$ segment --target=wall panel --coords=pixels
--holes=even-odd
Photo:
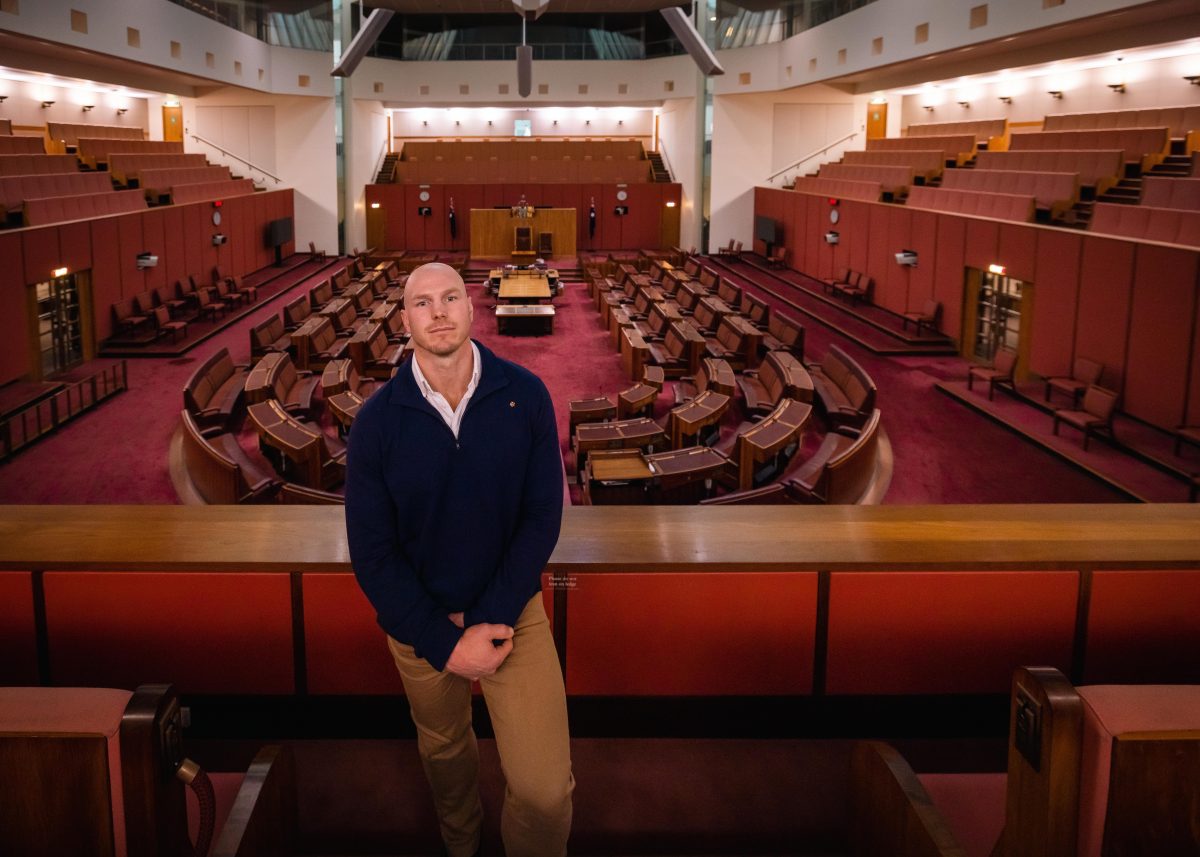
[[[999,222],[986,219],[964,218],[966,225],[966,239],[964,257],[965,266],[986,270],[989,265],[997,262],[999,247]]]
[[[60,225],[57,230],[59,247],[58,258],[61,265],[69,268],[72,272],[89,269],[91,262],[92,249],[91,244],[91,232],[88,221],[77,221]]]
[[[1123,410],[1170,431],[1183,422],[1185,411],[1188,381],[1187,375],[1194,351],[1193,322],[1196,310],[1197,254],[1193,251],[1152,244],[1139,244],[1136,251]]]
[[[104,218],[91,221],[92,271],[92,294],[95,335],[98,343],[112,334],[112,320],[111,305],[123,298],[119,265],[119,230],[116,218]],[[181,243],[184,237],[180,234]]]
[[[24,266],[24,283],[29,285],[48,280],[53,270],[60,266],[58,233],[55,228],[28,229],[21,233],[22,251]]]
[[[807,248],[807,265],[803,272],[811,276],[819,278],[830,274],[821,275],[824,254],[829,252],[823,236],[827,230],[828,218],[827,219],[828,205],[824,198],[808,194],[803,194],[805,201],[805,241]]]
[[[1041,236],[1051,234],[1052,230],[1043,230],[1020,224],[999,223],[998,247],[995,261],[1007,268],[1009,276],[1027,282],[1033,281],[1036,274],[1036,246]]]
[[[122,295],[130,298],[146,290],[146,275],[137,268],[136,257],[140,253],[144,240],[143,236],[142,215],[138,214],[122,215],[117,218],[119,255],[118,264],[121,279]]]
[[[175,206],[169,206],[164,209],[164,256],[160,260],[160,266],[163,270],[166,283],[173,289],[177,282],[184,278],[188,272],[186,259],[183,210]]]
[[[1087,637],[1087,658],[1084,671],[1085,683],[1157,683],[1200,683],[1200,623],[1196,622],[1196,604],[1200,603],[1200,570],[1163,570],[1114,571],[1102,570],[1093,574]]]
[[[909,281],[908,296],[906,311],[917,311],[922,309],[924,302],[935,298],[934,287],[937,246],[936,236],[937,230],[937,215],[933,212],[913,210],[911,217],[910,247],[918,253],[919,258],[929,261],[908,270]]]
[[[1105,384],[1117,390],[1123,389],[1127,341],[1127,330],[1131,301],[1131,284],[1133,273],[1134,246],[1132,242],[1088,235],[1084,239],[1079,281],[1079,295],[1077,311],[1075,353],[1102,362],[1105,367]]]
[[[304,629],[308,690],[312,694],[393,695],[403,694],[403,686],[386,644],[386,638],[376,621],[376,613],[351,574],[304,574],[303,579]]]
[[[894,254],[904,249],[914,249],[912,239],[912,211],[902,207],[891,207],[883,209],[887,212],[887,222],[885,254],[894,258],[884,261],[882,281],[876,280],[876,303],[896,313],[902,313],[906,311],[909,301],[908,295],[912,269],[895,264]]]
[[[1185,424],[1191,426],[1200,425],[1200,300],[1198,300],[1193,326],[1193,339],[1189,351],[1192,356],[1192,361],[1190,371],[1190,381]]]
[[[161,209],[151,209],[142,216],[143,235],[142,248],[140,252],[149,252],[159,257],[159,264],[153,268],[147,269],[143,275],[146,289],[154,289],[166,284],[166,277],[162,262],[166,252],[165,233],[165,211]]]
[[[1075,318],[1078,299],[1081,256],[1084,239],[1082,235],[1060,230],[1042,230],[1037,234],[1033,275],[1028,279],[1033,282],[1035,307],[1031,332],[1030,371],[1043,376],[1069,374],[1075,353]]]
[[[4,260],[0,267],[0,385],[15,380],[30,372],[30,349],[28,327],[27,286],[24,280],[23,245],[21,234],[0,233],[0,259]]]
[[[839,206],[840,216],[839,222],[836,226],[826,221],[826,230],[833,230],[839,232],[839,246],[844,243],[849,249],[844,263],[847,268],[858,271],[866,271],[869,265],[868,261],[871,236],[868,227],[870,207],[861,202],[853,200],[842,200]]]
[[[936,243],[937,253],[935,260],[934,285],[935,298],[943,304],[943,331],[961,346],[963,301],[965,288],[964,284],[966,220],[960,217],[940,213],[937,217]]]
[[[795,695],[811,693],[816,614],[816,573],[753,573],[723,574],[718,572],[704,575],[654,574],[590,574],[581,576],[568,597],[567,690],[572,695],[606,694],[647,696],[752,694],[757,695]]]
[[[0,660],[0,685],[13,686],[33,686],[39,684],[33,598],[32,575],[28,572],[0,572],[0,650],[5,654]],[[5,242],[0,241],[0,249],[5,249]]]
[[[868,206],[868,260],[865,272],[875,280],[875,287],[878,294],[890,273],[889,266],[895,266],[894,253],[888,240],[890,213],[883,205]]]
[[[831,574],[826,691],[831,695],[862,694],[1006,693],[1015,667],[1030,664],[1049,665],[1070,671],[1079,575],[1072,571],[973,571],[969,573],[893,571]]]

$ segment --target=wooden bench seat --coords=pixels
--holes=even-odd
[[[172,204],[184,204],[253,194],[256,189],[252,179],[237,179],[181,184],[174,185],[169,190],[169,194]]]
[[[846,151],[843,156],[842,163],[858,165],[898,165],[910,167],[914,170],[914,178],[926,183],[935,179],[944,172],[946,159],[945,152],[935,148],[916,150],[893,150],[883,149]]]
[[[204,155],[196,153],[172,154],[138,154],[112,153],[109,157],[108,170],[114,181],[127,187],[139,184],[141,171],[174,168],[202,167],[208,165]]]
[[[1016,222],[1031,222],[1035,219],[1036,209],[1035,197],[1030,194],[999,193],[928,187],[918,187],[912,189],[906,201],[907,206],[929,210],[964,214]]]
[[[1034,197],[1036,208],[1048,211],[1052,218],[1059,218],[1079,201],[1080,182],[1078,173],[1057,173],[972,169],[968,170],[948,170],[944,173],[941,187],[945,189],[1005,194],[1029,195]]]
[[[971,159],[976,151],[976,136],[973,132],[966,134],[950,134],[876,138],[866,140],[866,151],[905,151],[938,150],[943,152],[943,161],[948,162],[952,161],[961,166]]]
[[[999,151],[1007,148],[1009,139],[1009,121],[1003,117],[998,119],[967,120],[932,123],[911,123],[906,130],[907,138],[969,134],[975,137],[977,147],[984,148],[990,151]]]
[[[290,351],[292,346],[290,337],[284,328],[283,320],[278,316],[270,316],[250,329],[250,338],[251,356],[256,358],[271,352]]]
[[[7,212],[21,212],[25,199],[45,198],[111,192],[113,188],[109,177],[103,173],[85,173],[53,173],[42,175],[16,176],[0,176],[0,206]]]
[[[869,419],[875,408],[876,390],[874,382],[864,370],[838,346],[832,344],[820,363],[809,363],[807,367],[813,382],[818,401],[832,426],[843,426],[860,427]]]
[[[202,427],[226,426],[242,401],[248,367],[234,363],[227,348],[221,348],[197,368],[185,385],[183,392],[184,407]]]
[[[1095,149],[1124,151],[1124,163],[1136,165],[1143,173],[1160,163],[1170,152],[1170,138],[1166,127],[1149,127],[1031,132],[1013,135],[1010,144],[1011,151],[1036,150],[1080,150]]]
[[[1152,241],[1191,246],[1200,246],[1200,210],[1190,210],[1152,207],[1147,205],[1128,205],[1109,203],[1096,203],[1088,231],[1141,240]]]
[[[1185,153],[1189,153],[1200,147],[1200,105],[1191,105],[1154,107],[1124,110],[1063,114],[1051,114],[1044,117],[1043,130],[1048,131],[1071,130],[1091,130],[1124,128],[1167,127],[1170,137],[1184,141]]]
[[[0,135],[0,155],[17,155],[21,154],[36,155],[46,154],[42,138],[29,136],[10,136]]]
[[[746,320],[738,316],[725,316],[719,322],[715,335],[705,337],[705,354],[710,357],[726,360],[736,371],[757,365],[759,344],[763,335]]]
[[[880,411],[872,410],[855,438],[842,437],[836,430],[829,432],[818,453],[806,461],[801,469],[785,482],[786,487],[799,502],[820,504],[856,504],[862,501],[873,481],[878,463],[878,443]]]
[[[60,173],[79,173],[78,166],[75,157],[68,155],[10,154],[0,154],[0,176],[14,176],[37,175]]]
[[[250,460],[234,435],[215,429],[204,433],[186,409],[181,413],[183,460],[193,487],[207,504],[235,504],[268,501],[279,488],[281,481],[274,473]]]
[[[98,125],[83,123],[46,122],[47,151],[62,153],[75,150],[81,137],[136,141],[145,140],[145,132],[141,127]]]
[[[998,152],[982,152],[976,157],[975,170],[1028,172],[1077,173],[1081,187],[1093,188],[1096,195],[1102,194],[1118,182],[1124,173],[1124,152],[1118,149],[1097,150],[1029,150]]]
[[[168,141],[79,137],[76,144],[76,156],[82,164],[94,170],[98,169],[107,164],[111,153],[143,154],[184,154],[183,142],[172,142]]]
[[[322,377],[310,372],[296,370],[288,351],[278,351],[264,355],[248,374],[245,386],[245,396],[247,404],[253,404],[275,398],[290,414],[311,415],[314,393]]]
[[[912,166],[898,165],[876,165],[841,163],[829,163],[821,166],[817,178],[843,181],[847,180],[861,182],[878,183],[882,192],[897,197],[904,197],[914,182],[915,174]],[[867,195],[873,199],[877,199],[867,190]],[[796,190],[806,189],[797,185]]]
[[[23,208],[23,221],[26,226],[38,226],[61,222],[88,219],[142,210],[146,208],[145,198],[138,192],[128,191],[108,191],[106,192],[24,200]]]
[[[148,169],[141,170],[139,174],[139,188],[147,197],[156,201],[161,197],[169,195],[173,186],[209,182],[231,181],[231,173],[228,166],[220,165],[205,166],[176,168]]]
[[[795,179],[793,190],[825,197],[873,202],[881,200],[883,188],[881,181],[854,180],[839,178],[832,178],[800,176]]]
[[[705,338],[689,321],[685,319],[673,323],[669,326],[663,341],[644,343],[648,350],[648,358],[655,365],[661,367],[668,379],[674,379],[686,374],[695,374],[699,367],[701,357],[705,347]],[[630,334],[628,329],[625,334],[627,340]],[[635,377],[640,378],[640,370]],[[640,337],[634,331],[633,335]]]
[[[1200,211],[1200,178],[1179,178],[1147,176],[1142,179],[1142,189],[1141,204],[1153,207]]]
[[[760,347],[760,353],[765,354],[771,351],[787,350],[803,361],[805,348],[805,329],[803,325],[782,313],[773,312],[768,315]]]

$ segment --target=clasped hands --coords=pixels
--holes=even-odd
[[[446,664],[446,670],[472,681],[494,674],[513,649],[514,628],[506,625],[483,623],[467,628],[452,652]],[[464,617],[462,612],[449,614],[450,620],[460,628],[464,628]],[[492,641],[501,641],[498,646]]]

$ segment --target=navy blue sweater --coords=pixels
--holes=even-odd
[[[356,419],[349,439],[345,497],[347,530],[352,565],[360,585],[376,611],[379,624],[393,638],[410,645],[435,668],[441,671],[463,632],[449,620],[448,613],[463,611],[466,626],[487,622],[514,625],[526,603],[540,589],[540,576],[558,539],[562,514],[562,462],[552,402],[545,386],[534,374],[479,345],[482,367],[480,381],[467,406],[457,440],[442,418],[421,394],[407,360],[392,379],[366,401]]]

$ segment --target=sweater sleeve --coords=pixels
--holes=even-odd
[[[539,410],[533,426],[534,438],[521,492],[521,510],[515,531],[507,550],[500,559],[496,572],[473,606],[464,612],[464,621],[467,626],[487,622],[514,626],[527,602],[540,588],[540,578],[558,540],[561,526],[563,503],[563,480],[562,459],[552,402],[545,386],[540,384]]]
[[[345,514],[349,549],[354,572],[361,588],[376,611],[379,625],[394,639],[410,645],[437,670],[442,671],[463,632],[450,621],[447,612],[438,605],[425,589],[412,564],[401,548],[396,507],[385,480],[387,468],[383,453],[377,414],[361,413],[353,426],[349,442],[345,489]]]

